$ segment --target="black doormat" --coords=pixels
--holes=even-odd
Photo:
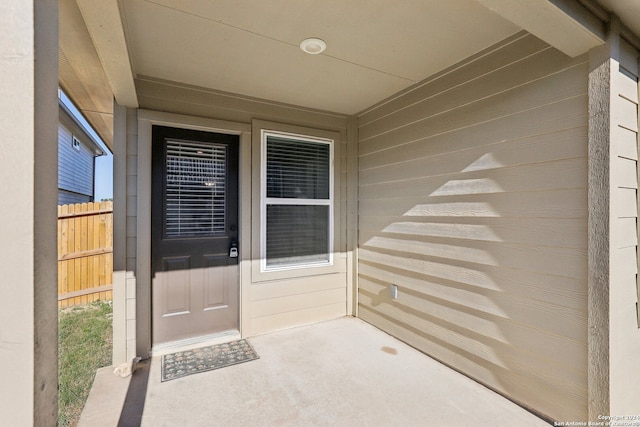
[[[162,356],[161,365],[161,381],[163,382],[202,372],[209,371],[258,359],[259,357],[249,343],[244,339],[227,343],[214,345],[196,349],[178,352]]]

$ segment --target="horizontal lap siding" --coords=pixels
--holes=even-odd
[[[587,417],[587,108],[587,57],[569,58],[530,35],[521,35],[362,115],[359,122],[359,316],[528,407],[556,420],[579,420]],[[390,284],[398,285],[398,299],[390,299]]]
[[[72,193],[62,190],[58,190],[58,205],[74,204],[81,203],[86,203],[91,202],[91,196]]]
[[[300,325],[337,318],[346,315],[347,280],[346,269],[346,231],[340,226],[346,222],[346,156],[334,159],[338,184],[334,190],[334,202],[339,207],[335,222],[334,262],[338,264],[337,273],[263,281],[255,280],[250,269],[242,269],[242,299],[243,335],[250,336]],[[137,93],[141,108],[199,117],[209,118],[249,124],[255,119],[266,120],[291,125],[342,132],[346,129],[346,117],[342,115],[310,110],[273,102],[257,100],[235,95],[142,78],[136,80]],[[239,243],[248,247],[252,241],[260,238],[256,225],[254,230],[243,230],[244,241]],[[259,179],[259,164],[241,164],[240,170],[252,175],[252,179]],[[260,203],[259,193],[252,194],[251,202],[256,204]],[[254,260],[242,260],[241,265],[250,265],[247,261],[259,263],[257,256]],[[336,153],[347,153],[344,149],[336,149]],[[129,196],[136,197],[133,190]],[[347,141],[338,141],[344,145]]]
[[[638,168],[638,52],[622,39],[620,47],[620,56],[619,63],[612,67],[612,79],[611,168],[611,211],[613,212],[611,220],[611,283],[610,287],[611,321],[611,400],[614,404],[611,409],[611,413],[637,413],[638,407],[637,387],[640,382],[640,371],[637,367],[640,354],[640,333],[638,321],[637,303],[638,299],[637,276],[638,264],[637,260]]]
[[[93,195],[93,178],[94,156],[90,149],[81,142],[79,150],[75,149],[72,145],[73,134],[68,128],[59,123],[58,132],[58,188],[64,190],[88,196],[91,199]],[[74,203],[88,200],[67,199],[59,202],[59,204]]]
[[[334,262],[340,263],[342,272],[336,274],[304,277],[255,283],[250,286],[250,328],[252,336],[293,326],[327,320],[345,315],[345,290],[344,277],[346,269],[346,259],[341,257]]]

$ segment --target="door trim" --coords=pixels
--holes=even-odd
[[[239,261],[237,256],[231,257],[229,253],[232,243],[243,245],[239,238],[238,192],[239,136],[226,133],[198,131],[172,127],[153,125],[152,130],[152,215],[151,266],[152,346],[227,331],[239,331]],[[167,203],[178,203],[178,215],[173,217]],[[221,217],[212,214],[215,212],[223,213]],[[183,206],[179,200],[187,204]]]
[[[151,357],[153,357],[176,352],[189,350],[200,347],[214,345],[228,342],[240,339],[241,337],[239,331],[225,331],[218,333],[212,334],[193,338],[189,338],[172,342],[153,345],[150,354]]]
[[[151,331],[151,174],[152,125],[157,125],[178,128],[239,135],[240,140],[238,173],[239,177],[238,194],[239,241],[244,242],[239,252],[239,324],[241,337],[247,323],[248,292],[245,292],[250,275],[250,249],[251,233],[251,125],[241,123],[174,114],[141,109],[137,111],[138,126],[137,149],[137,162],[137,179],[135,212],[127,212],[127,216],[136,216],[135,271],[131,271],[133,266],[127,265],[127,280],[135,280],[136,295],[127,295],[127,307],[135,299],[135,315],[127,314],[127,325],[132,319],[135,323],[136,355],[142,357],[150,357],[152,340]]]

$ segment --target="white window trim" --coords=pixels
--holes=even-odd
[[[334,232],[334,147],[335,141],[331,139],[293,133],[262,129],[260,147],[261,151],[260,158],[260,272],[267,272],[297,270],[301,269],[333,266]],[[329,200],[315,199],[294,199],[268,198],[266,194],[267,174],[266,168],[267,152],[267,136],[274,136],[293,139],[291,140],[328,144],[330,149],[329,168]],[[268,204],[291,205],[317,205],[328,206],[329,210],[328,239],[328,261],[308,262],[294,265],[278,266],[267,266],[266,251],[266,212]]]

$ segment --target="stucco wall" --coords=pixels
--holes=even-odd
[[[359,316],[447,364],[545,416],[556,420],[584,420],[587,415],[587,100],[588,57],[570,58],[530,35],[522,33],[363,113],[359,121]],[[398,286],[398,299],[391,299],[391,285]]]
[[[0,214],[3,242],[0,246],[0,271],[2,275],[2,297],[0,301],[0,364],[3,368],[2,383],[0,387],[0,424],[10,426],[53,426],[57,419],[57,288],[56,248],[57,162],[57,66],[57,1],[6,0],[0,4],[0,23],[3,33],[0,39],[0,82],[2,125],[2,143],[0,177],[2,184],[0,195],[3,205]]]

